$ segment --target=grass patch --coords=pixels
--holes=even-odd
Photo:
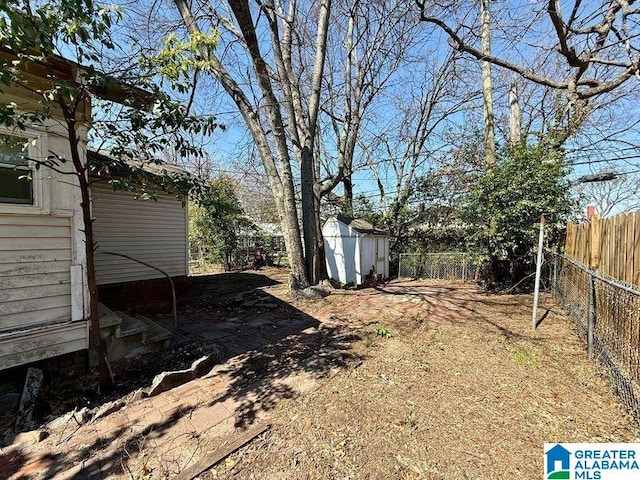
[[[517,363],[521,365],[526,366],[539,367],[539,359],[537,355],[521,347],[516,347],[514,354],[514,358]]]

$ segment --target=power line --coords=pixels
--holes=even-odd
[[[638,155],[633,155],[623,156],[612,158],[605,158],[575,162],[567,163],[568,166],[589,165],[599,163],[610,162],[614,162],[624,160],[640,160],[640,154]]]

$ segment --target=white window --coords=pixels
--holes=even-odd
[[[0,133],[0,203],[34,205],[34,199],[32,171],[28,163],[27,156],[27,146],[28,140],[21,137]]]

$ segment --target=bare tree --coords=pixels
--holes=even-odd
[[[491,41],[490,37],[491,27],[491,18],[489,6],[489,0],[480,0],[481,32],[481,46],[483,57],[481,64],[482,74],[483,107],[484,125],[485,161],[487,165],[495,164],[496,158],[496,153],[495,132],[494,128],[495,120],[493,109],[493,92],[491,74],[491,63],[486,59],[491,56]]]
[[[335,41],[328,48],[327,81],[322,111],[329,125],[322,130],[325,148],[334,143],[338,164],[343,172],[341,180],[343,186],[342,209],[351,213],[353,206],[353,186],[352,175],[357,167],[354,163],[358,154],[358,140],[362,138],[362,128],[375,123],[372,112],[378,98],[395,87],[394,82],[400,70],[409,65],[409,52],[424,36],[411,17],[411,5],[401,0],[374,2],[356,0],[338,6],[330,32]],[[330,152],[326,152],[323,172],[330,175],[335,167]],[[330,189],[325,188],[321,194],[326,195]]]
[[[522,114],[519,101],[519,97],[517,83],[513,82],[511,85],[509,91],[509,139],[512,147],[516,147],[522,143]]]
[[[594,205],[598,214],[603,217],[631,211],[640,208],[640,177],[636,171],[619,175],[615,179],[608,181],[593,182],[581,184],[579,188],[579,193],[582,203],[588,205]]]
[[[439,26],[448,36],[453,47],[476,58],[510,70],[535,83],[566,91],[570,101],[585,100],[614,90],[634,77],[640,77],[640,51],[637,43],[640,30],[638,23],[640,11],[633,0],[613,0],[586,3],[576,0],[567,5],[566,14],[562,13],[559,0],[532,3],[528,13],[532,21],[527,27],[528,35],[535,34],[537,41],[535,46],[529,45],[526,35],[519,39],[519,43],[513,39],[510,44],[511,58],[486,54],[475,45],[468,26],[458,20],[455,9],[460,7],[458,2],[449,3],[439,9],[421,0],[416,0],[421,12],[421,20]],[[518,57],[524,50],[543,49],[549,61],[559,60],[564,68],[556,70],[554,75],[541,74],[523,60],[518,61]],[[517,7],[521,9],[527,8],[524,4]],[[520,59],[527,58],[523,54]]]
[[[220,44],[216,52],[202,50],[209,63],[209,72],[223,87],[242,115],[264,167],[282,224],[294,276],[303,284],[314,284],[327,277],[320,220],[320,204],[342,183],[348,205],[353,195],[352,175],[357,166],[353,164],[359,154],[358,141],[371,118],[369,112],[382,92],[392,87],[394,76],[421,35],[419,27],[409,5],[399,0],[373,2],[354,0],[333,5],[330,0],[270,0],[262,2],[239,1],[217,2],[205,0],[190,4],[184,0],[173,0],[192,38],[217,28],[220,32]],[[301,211],[296,209],[296,198],[301,202]]]
[[[402,226],[399,214],[411,201],[417,177],[428,174],[430,170],[440,168],[439,160],[447,155],[450,144],[441,134],[450,127],[454,117],[479,106],[478,101],[481,97],[480,91],[465,84],[466,75],[461,74],[457,51],[440,58],[435,53],[422,61],[422,69],[415,66],[404,80],[405,89],[396,92],[396,107],[397,115],[393,120],[394,127],[378,133],[376,137],[369,139],[361,139],[361,147],[365,153],[367,164],[377,184],[383,213],[394,237],[398,237]]]
[[[637,82],[634,77],[640,78],[639,67],[640,10],[635,1],[613,0],[594,2],[545,0],[541,2],[516,3],[497,0],[492,2],[491,31],[493,44],[500,45],[499,54],[488,54],[483,48],[480,22],[477,18],[479,8],[476,2],[432,2],[417,0],[423,21],[441,29],[453,47],[471,58],[501,67],[496,76],[515,73],[526,81],[518,82],[519,102],[522,107],[522,123],[521,138],[526,143],[533,141],[566,151],[615,149],[614,143],[624,144],[631,137],[623,131],[637,124],[633,109],[629,109],[621,118],[622,106],[632,98],[637,99]]]
[[[318,239],[319,223],[319,206],[315,174],[314,156],[321,85],[325,60],[331,0],[321,0],[309,16],[295,0],[285,4],[278,0],[270,0],[256,4],[252,10],[248,0],[229,0],[225,11],[217,4],[206,2],[192,4],[183,0],[174,0],[190,36],[195,39],[206,29],[210,31],[220,28],[222,41],[230,42],[223,49],[227,54],[226,63],[212,49],[203,48],[200,53],[207,60],[210,72],[224,88],[239,110],[252,136],[266,172],[282,225],[293,276],[303,285],[317,282],[323,278],[324,259]],[[311,47],[311,60],[300,43],[298,26],[303,19],[316,22],[316,37]],[[300,173],[302,198],[302,222],[305,244],[303,253],[294,183],[294,166],[290,152],[290,146],[294,153]],[[229,67],[236,68],[239,62],[246,71],[252,70],[249,81],[233,74]],[[310,82],[303,85],[299,82],[301,70],[309,68],[312,72]],[[251,91],[253,81],[260,93]],[[301,66],[294,63],[301,58]]]

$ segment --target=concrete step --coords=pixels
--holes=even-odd
[[[146,324],[150,328],[147,332],[145,344],[149,344],[154,343],[158,343],[168,339],[172,337],[172,332],[164,327],[145,316],[141,315],[137,315],[136,318],[140,321]]]
[[[99,302],[98,306],[99,316],[99,324],[101,329],[105,329],[110,327],[119,325],[122,323],[122,319],[118,315],[103,304]]]
[[[130,357],[146,353],[152,349],[154,344],[159,344],[168,339],[173,335],[170,330],[142,315],[132,316],[120,311],[112,311],[103,304],[99,304],[101,336],[107,341],[109,357],[111,361],[117,361],[125,357]]]
[[[143,344],[146,342],[146,334],[150,327],[145,323],[118,310],[116,313],[122,320],[121,324],[116,329],[115,334],[115,338],[122,338],[142,334],[141,340]]]

